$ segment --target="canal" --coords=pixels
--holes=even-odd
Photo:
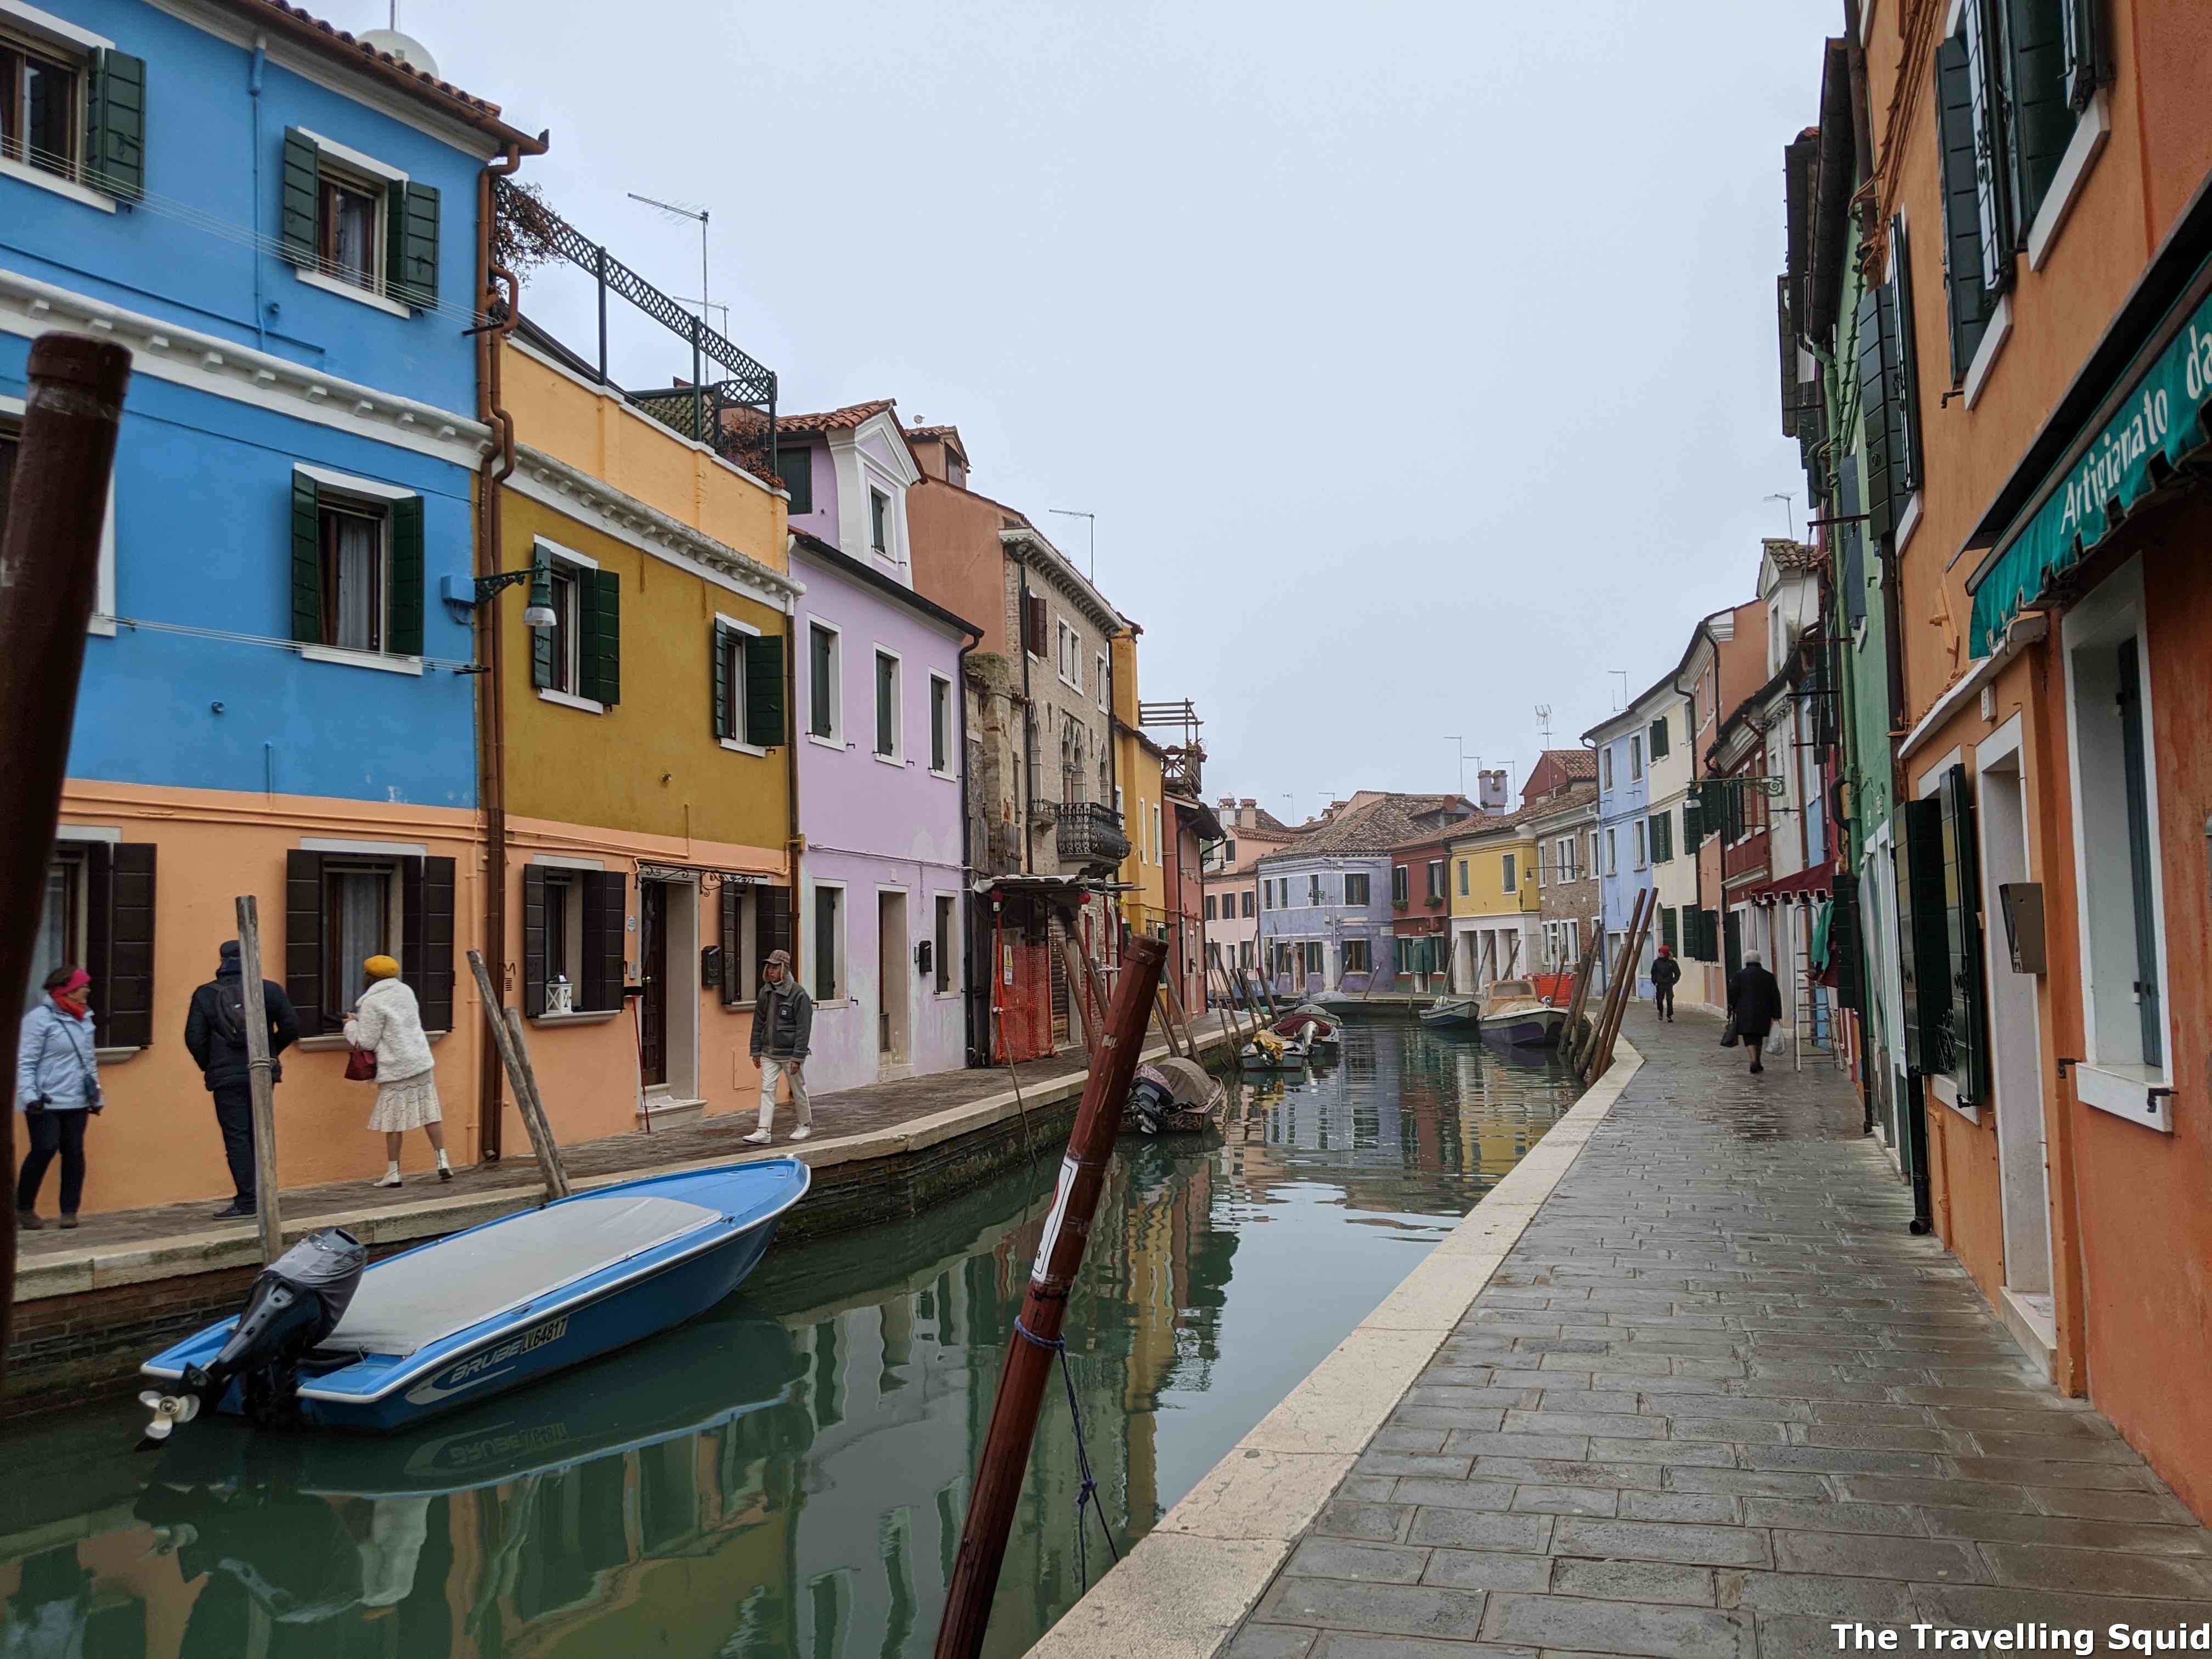
[[[1052,1144],[1024,1167],[915,1223],[779,1249],[739,1295],[701,1322],[571,1375],[392,1439],[256,1433],[224,1422],[194,1427],[158,1454],[131,1451],[142,1413],[102,1406],[9,1428],[0,1498],[0,1653],[70,1659],[291,1659],[790,1655],[794,1659],[913,1659],[929,1651],[996,1379],[1061,1149]],[[1355,1326],[1571,1103],[1577,1089],[1557,1065],[1507,1063],[1475,1044],[1396,1024],[1348,1027],[1340,1057],[1316,1075],[1237,1083],[1220,1134],[1122,1140],[1066,1327],[1085,1438],[1115,1543],[1133,1543]],[[991,1653],[1019,1654],[1083,1592],[1075,1531],[1079,1458],[1064,1389],[1054,1382],[993,1620]],[[1087,1565],[1094,1579],[1109,1562],[1094,1522]]]

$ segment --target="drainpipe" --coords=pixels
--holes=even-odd
[[[251,112],[253,195],[256,238],[258,243],[262,198],[261,94],[266,58],[265,35],[255,34],[248,82]],[[253,319],[257,347],[266,349],[266,334],[264,295],[263,254],[258,246],[252,252]]]
[[[1015,559],[1019,576],[1020,612],[1018,644],[1023,671],[1024,719],[1024,746],[1020,769],[1025,773],[1033,768],[1032,756],[1036,750],[1034,707],[1031,692],[1030,659],[1026,641],[1029,592],[1024,561],[1017,554]],[[1018,798],[1015,805],[1022,827],[1021,865],[1024,873],[1034,873],[1029,806]],[[1030,802],[1036,799],[1034,776],[1026,778]]]
[[[969,1066],[988,1063],[988,1055],[979,1047],[976,962],[969,911],[975,872],[972,866],[971,804],[975,784],[967,759],[966,667],[969,656],[981,646],[981,635],[974,634],[958,649],[956,668],[956,690],[958,700],[957,735],[960,777],[961,871],[961,920],[963,965],[963,994],[964,1043]]]
[[[479,174],[477,226],[478,295],[490,319],[477,333],[480,419],[492,428],[493,441],[480,470],[477,568],[478,575],[496,575],[502,568],[502,487],[516,466],[514,421],[501,402],[502,344],[519,320],[519,283],[514,273],[494,263],[495,180],[518,172],[525,151],[522,143],[512,141]],[[479,659],[485,665],[484,692],[478,701],[481,786],[485,829],[484,954],[493,985],[503,997],[507,980],[506,933],[507,851],[505,800],[503,633],[495,598],[475,606]],[[479,1052],[478,1108],[479,1161],[495,1164],[501,1158],[503,1071],[495,1044],[483,1042]],[[544,154],[548,137],[542,133],[530,154]],[[499,1018],[499,1010],[487,1010],[487,1018]]]
[[[799,947],[803,928],[800,923],[800,865],[805,840],[800,830],[798,735],[795,729],[798,637],[796,599],[794,596],[786,600],[791,644],[786,653],[787,766],[788,894],[793,980],[798,983],[801,971]]]

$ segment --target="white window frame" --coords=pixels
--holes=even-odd
[[[561,563],[579,570],[599,571],[599,561],[542,536],[535,536],[532,544],[533,555],[544,553],[550,563]],[[535,690],[540,701],[589,714],[605,715],[606,704],[571,691],[540,686]],[[568,629],[569,645],[577,654],[568,677],[571,686],[580,683],[582,595],[572,580],[568,589],[578,614]]]
[[[389,246],[390,196],[394,188],[404,191],[410,177],[404,171],[374,157],[304,128],[294,128],[298,136],[313,143],[321,159],[336,162],[338,177],[376,193],[378,204],[374,227],[376,251],[374,264],[374,286],[363,288],[313,266],[294,265],[295,276],[302,283],[403,319],[412,318],[413,308],[389,297],[393,251]],[[319,195],[317,203],[318,227],[322,215]],[[316,260],[321,258],[319,246],[313,251]]]
[[[1632,783],[1642,781],[1644,775],[1642,734],[1638,733],[1629,737],[1629,780]]]
[[[1109,712],[1110,704],[1109,690],[1109,665],[1108,657],[1103,653],[1097,653],[1095,662],[1097,704],[1101,712]]]
[[[801,957],[806,970],[803,982],[811,996],[817,984],[818,919],[819,894],[829,891],[837,894],[833,970],[836,996],[817,1000],[817,1008],[842,1008],[854,1003],[849,969],[848,945],[851,925],[848,884],[842,881],[830,881],[811,878],[806,880],[806,908],[803,924],[805,930]]]
[[[932,995],[939,1001],[958,1000],[964,989],[961,969],[962,948],[959,894],[938,890],[931,895],[930,917],[934,961],[932,969]],[[950,907],[950,926],[942,929],[943,939],[939,941],[939,919]]]
[[[1605,844],[1605,875],[1614,876],[1618,874],[1617,854],[1617,837],[1615,827],[1609,826],[1604,830]]]
[[[1633,870],[1639,871],[1645,869],[1649,865],[1647,825],[1645,818],[1638,817],[1632,824],[1632,847],[1634,857]]]
[[[1164,816],[1161,804],[1155,802],[1151,805],[1155,867],[1164,867]]]
[[[100,549],[95,610],[88,624],[88,634],[112,638],[117,633],[116,553],[116,494],[114,471],[111,468]],[[5,424],[18,441],[26,407],[25,400],[0,393],[0,424]],[[0,0],[0,18],[13,15],[12,0]]]
[[[18,0],[0,0],[0,25],[28,46],[67,60],[75,73],[68,124],[77,147],[68,173],[52,173],[27,161],[0,156],[0,175],[15,179],[84,205],[112,214],[118,210],[117,199],[83,183],[88,159],[85,134],[93,54],[113,47],[115,42]]]
[[[805,727],[807,741],[842,753],[846,746],[843,718],[843,674],[842,629],[818,616],[809,614],[804,619],[806,659],[805,678],[807,706],[805,711]],[[814,730],[813,684],[812,672],[814,631],[818,629],[830,639],[829,733],[818,733]]]
[[[878,642],[872,642],[870,700],[872,728],[875,726],[880,714],[879,684],[882,664],[888,659],[892,665],[890,750],[885,752],[878,747],[884,734],[878,729],[872,732],[871,755],[879,763],[902,769],[906,763],[903,654]]]
[[[1614,789],[1613,751],[1611,744],[1607,744],[1601,752],[1603,774],[1602,791],[1610,793]]]
[[[933,764],[929,769],[932,776],[950,781],[955,777],[957,770],[957,755],[958,735],[954,699],[958,694],[953,682],[949,677],[933,670],[929,672],[930,702],[928,711],[933,761],[937,743],[939,721],[935,687],[945,686],[943,748],[947,764],[941,769]]]
[[[380,558],[383,586],[379,601],[382,612],[379,631],[380,640],[388,634],[391,619],[392,507],[398,502],[422,499],[420,491],[382,480],[347,474],[307,463],[295,462],[293,474],[312,479],[318,486],[318,555],[320,558],[320,515],[324,506],[350,504],[356,509],[381,509],[381,546]],[[297,647],[301,659],[420,677],[424,672],[423,656],[382,650],[365,651],[329,645],[301,643]],[[330,491],[339,500],[325,503],[322,492]]]
[[[1081,636],[1078,629],[1056,615],[1055,672],[1060,680],[1077,693],[1081,693],[1080,665]]]
[[[730,675],[732,708],[730,730],[735,734],[746,731],[746,690],[742,672]],[[753,640],[764,637],[762,629],[737,617],[717,611],[714,620],[726,630]],[[726,750],[763,758],[769,750],[734,737],[720,739],[720,745]],[[743,646],[738,659],[742,668],[744,650],[750,646]]]

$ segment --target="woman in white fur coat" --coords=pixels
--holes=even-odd
[[[400,965],[391,957],[378,955],[363,963],[370,981],[344,1024],[344,1036],[351,1047],[374,1053],[376,1059],[377,1098],[368,1127],[385,1133],[387,1170],[374,1186],[390,1188],[400,1186],[399,1158],[404,1133],[422,1127],[435,1151],[440,1181],[453,1179],[445,1146],[432,1057],[414,992],[400,979]]]

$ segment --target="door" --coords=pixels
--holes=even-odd
[[[2051,1248],[2039,1028],[2033,976],[2014,972],[2002,931],[2001,888],[2029,879],[2027,808],[2018,750],[1984,764],[1978,775],[1978,813],[1986,939],[1982,956],[1989,1000],[1989,1032],[2002,1210],[2006,1288],[2016,1300],[2026,1301],[2044,1328],[2052,1325]]]
[[[640,1044],[641,1073],[646,1087],[665,1086],[668,1080],[667,1056],[668,996],[668,883],[648,880],[640,882],[640,961],[643,993],[640,1003]]]
[[[906,893],[886,890],[878,894],[878,1060],[886,1067],[903,1066],[910,1062],[909,1024],[914,974],[911,970]]]

